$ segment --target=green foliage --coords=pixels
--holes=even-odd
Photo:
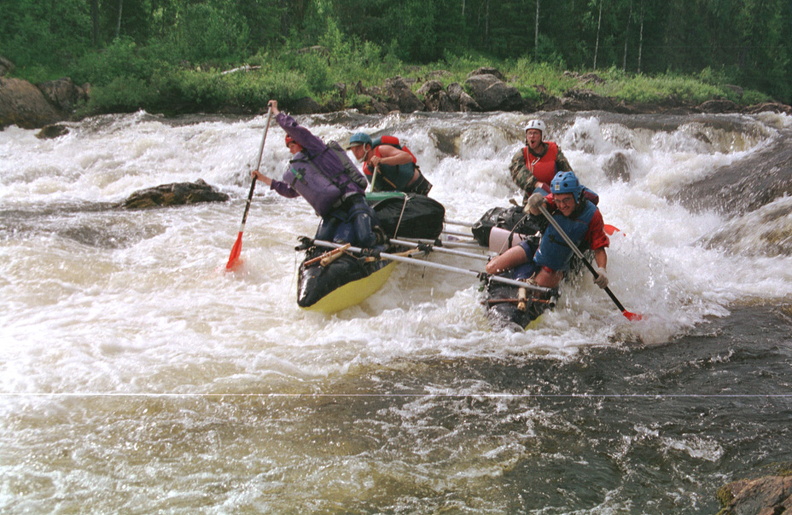
[[[223,76],[228,89],[230,103],[250,107],[264,108],[270,99],[278,99],[282,105],[287,106],[293,101],[313,94],[305,78],[296,71],[279,69],[246,73],[236,73]]]
[[[171,55],[192,63],[200,64],[208,61],[227,62],[237,61],[245,55],[249,36],[249,28],[240,16],[226,6],[215,7],[208,3],[187,4],[180,13],[173,27],[160,42],[161,48]]]
[[[75,62],[70,71],[71,78],[78,83],[89,82],[94,85],[99,86],[107,85],[117,79],[130,78],[145,80],[152,76],[162,64],[157,61],[142,56],[138,50],[137,44],[129,38],[124,37],[114,40],[104,51],[91,51],[85,54]]]
[[[700,103],[713,98],[722,97],[724,92],[719,88],[699,81],[692,78],[673,74],[667,74],[655,77],[640,75],[615,81],[606,88],[611,91],[614,98],[624,100],[628,102],[645,103],[661,101],[665,99],[670,99],[695,103]]]
[[[262,96],[331,98],[335,93],[334,83],[377,85],[396,74],[421,78],[434,68],[450,71],[441,81],[463,83],[469,72],[481,66],[498,66],[526,98],[538,99],[539,89],[555,96],[581,86],[620,99],[645,102],[671,98],[694,102],[715,96],[744,103],[771,95],[786,103],[792,101],[792,11],[787,0],[717,0],[670,0],[661,3],[648,0],[501,0],[495,3],[488,0],[409,0],[399,3],[376,0],[141,0],[134,1],[96,0],[96,12],[91,0],[0,0],[0,53],[16,64],[15,74],[39,82],[68,74],[77,83],[90,82],[101,99],[93,104],[101,109],[138,104],[165,110],[171,100],[177,109],[208,109],[237,102],[245,106],[259,103]],[[284,84],[269,83],[254,74],[219,75],[220,70],[261,62],[269,75],[280,76]],[[606,79],[605,84],[589,83],[564,74],[562,70],[590,71],[596,56],[596,74]],[[742,96],[723,84],[735,84],[745,89]],[[130,92],[125,83],[146,86]]]
[[[219,73],[215,71],[205,72],[193,70],[178,70],[163,77],[158,84],[164,107],[169,106],[190,106],[191,110],[215,110],[222,106],[224,101],[228,96],[227,82],[223,80]]]
[[[97,88],[93,91],[86,108],[87,113],[133,112],[155,101],[158,97],[158,92],[143,80],[132,77],[118,77],[102,87]]]
[[[513,67],[508,70],[509,75],[513,75],[517,78],[513,85],[518,88],[522,95],[532,99],[538,99],[537,85],[543,87],[549,95],[561,96],[568,90],[578,86],[578,81],[572,78],[563,75],[563,69],[546,62],[534,63],[528,58],[520,58]]]
[[[737,99],[731,99],[742,105],[753,105],[761,103],[768,102],[772,101],[771,97],[764,93],[754,90],[745,90],[741,96]]]
[[[35,0],[0,0],[0,54],[12,60],[21,72],[33,71],[40,66],[62,70],[70,61],[84,52],[90,46],[90,21],[85,0],[60,0],[56,2],[43,2]],[[49,74],[37,72],[39,76]]]
[[[727,67],[723,66],[718,69],[714,69],[712,66],[707,66],[699,72],[698,77],[702,82],[713,85],[724,84],[729,84],[735,81],[738,70],[733,67]]]
[[[68,74],[69,73],[56,68],[51,68],[38,64],[34,64],[23,67],[17,67],[14,71],[14,75],[35,84],[56,79]]]

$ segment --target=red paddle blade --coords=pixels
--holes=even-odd
[[[237,265],[239,258],[241,254],[242,244],[242,237],[243,233],[240,231],[238,234],[237,240],[232,248],[228,262],[225,269],[232,269]]]
[[[615,232],[619,232],[619,229],[613,225],[605,224],[604,226],[604,230],[606,234],[610,236],[614,234]]]
[[[639,321],[643,319],[643,316],[639,314],[633,313],[626,310],[625,309],[622,313],[628,320],[633,321]]]

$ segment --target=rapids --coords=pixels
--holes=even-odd
[[[33,131],[10,127],[0,134],[0,512],[337,513],[716,513],[718,486],[790,460],[792,334],[792,204],[790,175],[792,118],[780,114],[676,116],[554,112],[544,114],[550,130],[584,184],[599,193],[605,222],[619,227],[608,248],[611,289],[628,310],[645,315],[642,322],[629,322],[586,274],[564,284],[559,305],[526,333],[491,326],[481,303],[480,285],[467,276],[401,264],[383,289],[362,304],[330,317],[298,310],[296,303],[297,236],[314,234],[317,218],[304,200],[280,198],[260,183],[246,223],[240,271],[223,270],[236,237],[266,119],[203,116],[169,119],[143,112],[92,118],[70,124],[70,134],[53,140],[38,140]],[[396,135],[407,142],[451,220],[473,222],[488,209],[518,198],[506,166],[520,146],[526,114],[508,113],[367,116],[345,112],[297,118],[322,138],[343,141],[354,131]],[[231,202],[137,211],[113,207],[137,189],[200,178],[232,196]],[[282,130],[273,126],[264,147],[262,171],[280,179],[288,158]],[[481,270],[485,261],[435,254],[429,260]],[[745,184],[745,168],[757,181]]]

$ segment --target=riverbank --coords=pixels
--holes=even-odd
[[[610,72],[581,74],[564,70],[558,76],[537,77],[484,66],[462,74],[459,70],[429,69],[404,70],[404,74],[385,79],[382,84],[365,86],[363,82],[333,84],[331,90],[320,95],[304,95],[305,90],[283,90],[279,93],[264,83],[266,71],[259,66],[244,66],[220,72],[194,72],[192,78],[176,85],[174,79],[169,89],[158,89],[156,97],[129,94],[122,98],[110,88],[76,84],[68,77],[35,85],[23,79],[0,77],[0,129],[10,125],[33,129],[95,115],[143,110],[168,116],[191,114],[223,114],[254,116],[265,112],[268,98],[278,98],[285,109],[295,114],[317,114],[353,109],[365,114],[429,112],[496,112],[603,111],[624,114],[656,114],[737,113],[754,114],[765,111],[792,114],[792,106],[774,102],[755,92],[747,92],[736,86],[711,87],[689,78],[625,78]],[[50,128],[42,136],[51,137],[63,133],[59,128]]]

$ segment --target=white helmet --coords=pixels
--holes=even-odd
[[[543,137],[546,131],[546,125],[542,120],[534,119],[529,121],[525,127],[526,133],[530,129],[536,129],[542,132]]]

